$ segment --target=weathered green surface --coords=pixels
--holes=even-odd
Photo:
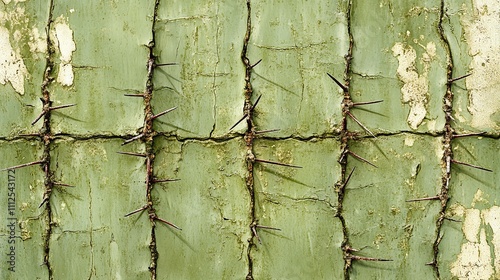
[[[51,202],[53,207],[52,214],[53,227],[50,243],[50,258],[54,279],[67,279],[79,275],[83,278],[108,279],[144,279],[148,277],[149,251],[147,242],[150,229],[148,221],[136,217],[124,218],[125,214],[142,206],[144,202],[142,186],[144,179],[142,159],[115,153],[121,149],[119,140],[72,141],[62,139],[54,144],[53,168],[57,170],[55,175],[58,180],[75,186],[55,189]],[[139,145],[128,147],[140,152]]]
[[[339,166],[335,162],[339,155],[340,150],[337,142],[332,139],[309,141],[286,140],[282,141],[256,140],[256,154],[258,158],[306,167],[299,169],[295,169],[279,166],[259,163],[256,168],[256,192],[257,216],[260,224],[281,229],[280,231],[265,229],[258,229],[258,233],[262,242],[251,254],[254,264],[254,279],[300,279],[304,275],[313,275],[317,279],[341,279],[343,275],[343,261],[340,246],[343,239],[342,228],[339,220],[335,218],[337,199],[335,184],[339,178],[340,172]],[[325,166],[327,162],[332,163]]]
[[[500,263],[498,259],[500,247],[500,206],[500,196],[498,190],[500,179],[498,172],[490,173],[464,166],[454,166],[455,175],[452,180],[453,186],[451,199],[449,203],[448,216],[461,222],[447,221],[444,226],[445,234],[440,247],[442,264],[450,269],[443,269],[443,279],[455,277],[474,279],[496,279],[500,277]],[[487,168],[497,170],[500,165],[498,154],[500,147],[499,141],[494,139],[472,137],[458,140],[454,151],[457,159],[461,161],[472,162]],[[484,144],[477,146],[478,141]]]
[[[91,3],[76,1],[61,2],[55,1],[53,16],[57,26],[58,22],[69,27],[73,36],[72,40],[66,35],[57,38],[60,46],[62,41],[74,41],[74,50],[71,54],[70,64],[73,66],[74,80],[65,84],[63,82],[53,83],[50,89],[54,105],[71,104],[75,103],[77,106],[59,111],[53,115],[53,132],[58,133],[81,134],[111,134],[115,135],[132,134],[143,123],[143,104],[139,98],[124,97],[123,94],[134,94],[143,92],[146,78],[146,64],[147,50],[146,46],[151,39],[151,15],[154,3],[145,3],[130,1],[120,4],[108,1],[95,1]],[[56,51],[56,65],[58,65],[58,77],[60,76],[61,64],[67,63],[63,60],[60,49]]]
[[[359,255],[395,260],[391,262],[355,263],[352,275],[352,279],[411,279],[416,275],[421,275],[423,279],[433,279],[432,267],[424,265],[432,259],[432,246],[435,236],[435,223],[440,204],[434,201],[405,202],[412,199],[433,196],[438,193],[441,179],[440,158],[442,152],[439,138],[409,134],[401,134],[396,136],[382,137],[374,141],[368,140],[353,142],[350,147],[357,153],[377,166],[376,168],[355,160],[349,162],[348,169],[356,168],[347,189],[344,205],[346,222],[352,244],[355,249],[361,249]]]
[[[385,100],[380,104],[364,106],[353,111],[359,120],[372,131],[389,132],[414,130],[432,132],[442,130],[444,123],[444,115],[442,109],[442,98],[446,89],[446,61],[442,43],[437,30],[440,3],[436,1],[354,1],[351,26],[354,38],[352,95],[354,102]],[[357,124],[349,120],[352,128],[358,130],[362,130]]]
[[[159,131],[172,132],[182,137],[215,137],[227,134],[230,128],[242,114],[243,99],[241,99],[245,73],[240,58],[244,32],[246,28],[245,16],[246,12],[245,2],[240,0],[212,1],[200,0],[196,1],[176,1],[159,6],[156,35],[158,63],[177,63],[178,65],[162,67],[155,74],[155,94],[153,100],[153,111],[158,112],[175,106],[179,107],[176,111],[172,112],[166,120],[162,119],[155,123],[155,128]]]
[[[44,30],[48,13],[48,4],[41,1],[31,1],[20,6],[12,5],[3,5],[0,9],[0,77],[2,102],[0,102],[1,119],[0,124],[0,137],[12,137],[22,133],[30,133],[37,132],[41,127],[39,122],[36,126],[31,126],[31,122],[36,118],[40,111],[42,104],[39,99],[41,97],[40,88],[43,78],[43,74],[45,65],[46,37]]]
[[[194,279],[204,275],[217,279],[232,279],[244,277],[248,268],[246,254],[248,245],[246,241],[250,236],[248,229],[250,222],[248,215],[249,196],[244,186],[244,150],[241,141],[233,140],[223,143],[188,141],[181,143],[158,138],[155,144],[158,148],[156,164],[159,178],[175,178],[181,181],[163,185],[157,184],[154,194],[158,209],[158,215],[182,228],[182,231],[176,231],[160,223],[157,229],[158,249],[160,256],[158,267],[158,274],[179,279],[183,278]]]
[[[254,279],[396,279],[435,279],[438,274],[429,264],[437,253],[440,279],[500,279],[500,213],[498,191],[499,181],[500,87],[498,34],[500,7],[497,0],[456,1],[287,1],[251,0],[251,34],[247,54],[252,64],[263,59],[252,71],[253,101],[262,96],[253,118],[258,130],[277,129],[281,131],[259,135],[252,145],[257,158],[303,167],[299,169],[254,162],[255,214],[251,209],[251,196],[246,185],[245,121],[228,131],[243,115],[245,71],[241,56],[247,24],[247,1],[213,0],[160,1],[154,23],[155,1],[54,1],[51,13],[49,1],[3,1],[0,12],[0,169],[42,159],[45,144],[38,138],[18,135],[39,132],[43,119],[32,127],[31,123],[42,111],[41,96],[47,54],[55,67],[47,88],[54,106],[74,103],[78,106],[54,111],[50,117],[51,138],[47,138],[51,174],[47,179],[39,164],[16,170],[17,221],[16,273],[8,272],[5,260],[8,252],[7,209],[7,172],[2,170],[0,249],[3,279],[150,279],[152,227],[146,211],[124,218],[125,214],[144,206],[146,199],[146,158],[116,154],[120,151],[146,153],[144,139],[121,147],[122,141],[143,132],[145,101],[123,94],[141,94],[146,90],[148,46],[153,39],[156,63],[177,63],[154,68],[153,114],[174,107],[178,109],[153,121],[153,129],[162,135],[153,136],[154,177],[181,181],[154,184],[152,199],[157,216],[183,228],[180,232],[156,219],[157,279],[244,279],[251,266]],[[410,202],[406,200],[439,196],[446,171],[444,138],[445,116],[443,109],[449,58],[452,63],[452,77],[473,74],[453,84],[452,118],[447,122],[457,133],[488,132],[483,136],[452,139],[453,159],[494,170],[490,172],[452,163],[449,199],[438,238],[436,224],[441,208],[440,200]],[[379,167],[373,167],[349,154],[345,172],[338,161],[342,151],[342,90],[325,74],[329,72],[340,81],[350,80],[349,92],[354,102],[384,100],[380,103],[351,108],[351,112],[378,138],[362,138],[369,133],[348,117],[346,132],[358,132],[347,141],[350,150]],[[50,200],[52,224],[44,207],[38,208],[48,179],[75,187],[54,186]],[[392,260],[388,262],[353,260],[349,270],[345,270],[343,243],[347,238],[353,255]],[[344,226],[338,215],[339,182],[356,168],[346,188],[343,206]],[[349,52],[349,31],[353,38],[352,61],[346,78],[346,56]],[[261,244],[249,227],[254,217],[260,225],[281,229],[256,228]],[[46,27],[51,15],[50,40],[54,53],[48,54]],[[50,239],[45,240],[46,227],[51,227]],[[435,252],[432,244],[443,237]],[[47,253],[51,269],[43,263]]]
[[[39,165],[2,173],[0,177],[2,189],[0,193],[2,226],[0,230],[1,241],[0,247],[2,257],[0,279],[39,279],[47,279],[47,271],[42,266],[44,250],[43,245],[45,226],[44,221],[47,215],[38,208],[44,190],[43,183],[44,177]],[[2,157],[2,165],[9,163],[14,165],[36,160],[41,154],[42,145],[36,142],[20,140],[12,142],[0,141],[0,153]],[[15,210],[11,212],[8,207],[9,198],[15,198]],[[14,251],[15,260],[13,264],[6,262],[12,260],[10,256],[6,256]],[[15,224],[13,235],[10,227],[11,223]],[[15,272],[8,271],[11,266]]]
[[[330,133],[339,127],[341,113],[338,109],[342,99],[337,86],[331,81],[326,71],[342,80],[345,64],[344,57],[348,48],[346,20],[346,4],[341,1],[293,1],[257,1],[252,4],[252,34],[250,38],[249,57],[252,63],[263,60],[255,69],[252,83],[255,89],[255,94],[263,96],[258,108],[256,123],[258,129],[281,129],[272,136],[288,136],[292,135],[305,137]]]

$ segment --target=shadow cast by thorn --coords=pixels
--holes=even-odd
[[[174,92],[183,97],[186,98],[186,96],[181,93],[176,87],[174,84],[174,81],[180,84],[182,84],[182,80],[176,78],[161,68],[155,68],[155,73],[158,72],[164,74],[170,84],[170,87]]]
[[[295,91],[290,90],[279,84],[271,80],[270,80],[259,74],[254,71],[253,70],[253,74],[258,77],[267,82],[285,91],[286,92],[290,93],[298,97],[302,96],[298,93],[293,92]]]
[[[284,179],[295,183],[309,188],[314,188],[314,186],[309,185],[300,181],[296,179],[294,179],[282,173],[278,172],[278,171],[267,166],[262,166],[261,164],[261,170],[268,173]]]
[[[457,170],[458,173],[462,173],[479,182],[482,184],[491,188],[495,188],[496,187],[490,183],[492,182],[490,182],[480,179],[485,177],[479,176],[472,173],[473,168],[466,166],[462,166],[457,164],[453,164],[452,163],[451,168]],[[480,174],[489,174],[489,172],[485,172],[482,170],[476,170],[473,172],[477,172]]]
[[[86,122],[83,120],[72,117],[70,115],[66,114],[61,111],[52,111],[51,114],[52,116],[56,115],[60,117],[66,118],[77,122],[84,123]]]
[[[176,130],[178,130],[189,133],[193,134],[197,134],[193,131],[191,131],[180,127],[168,122],[162,121],[158,119],[155,119],[155,124],[158,123],[164,125],[166,125],[172,127]],[[171,133],[175,131],[173,131],[157,131],[160,133]]]
[[[457,144],[457,146],[461,146],[466,153],[474,160],[472,161],[477,161],[477,157],[472,154],[469,150],[468,147],[459,140],[454,140],[453,144]]]
[[[358,110],[364,111],[375,115],[378,115],[385,118],[389,118],[389,116],[379,112],[371,110],[367,108],[363,107],[356,106],[350,109],[351,111]]]
[[[161,225],[162,223],[162,226],[167,228],[170,232],[189,248],[191,251],[196,252],[197,252],[193,245],[190,244],[183,236],[180,231],[166,224],[160,222]],[[157,226],[158,228],[158,224],[157,222]],[[158,234],[157,232],[156,235],[158,235]],[[158,238],[158,236],[157,236],[157,240]]]

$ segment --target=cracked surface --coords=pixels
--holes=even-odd
[[[81,3],[37,1],[11,1],[0,8],[0,28],[7,30],[12,48],[22,58],[28,73],[21,96],[8,81],[2,87],[0,153],[6,159],[0,168],[42,159],[48,161],[45,170],[36,165],[18,170],[19,222],[19,278],[63,279],[79,274],[88,279],[203,278],[230,279],[292,279],[306,274],[317,279],[413,279],[415,274],[428,278],[450,279],[472,277],[499,278],[498,190],[499,174],[451,163],[455,159],[494,170],[498,166],[499,134],[495,100],[483,111],[484,99],[496,90],[494,29],[499,6],[493,1],[310,1],[306,3],[281,1],[252,1],[250,13],[245,0],[126,3],[111,2]],[[43,31],[49,21],[57,19],[72,34],[75,47],[63,52],[55,43],[61,38],[53,29],[49,41]],[[75,107],[50,112],[32,127],[30,123],[50,101],[53,106],[76,103]],[[54,80],[62,73],[57,66],[71,62],[74,79],[62,85]],[[303,166],[299,169],[254,162],[255,158]],[[153,122],[151,116],[174,106],[179,108]],[[390,258],[393,262],[366,262],[354,257]],[[456,138],[454,134],[484,131],[487,135]],[[346,113],[351,113],[378,138],[373,138]],[[382,103],[354,107],[351,103],[384,99]],[[146,204],[149,208],[124,219],[125,214]],[[183,228],[180,232],[155,219],[171,221]],[[249,227],[257,225],[280,228],[276,230],[255,227],[262,245]],[[450,85],[446,81],[470,72],[474,74]],[[227,131],[245,112],[249,117],[231,131]],[[122,142],[142,133],[146,136],[123,147]],[[327,76],[326,71],[347,86],[346,92]],[[143,153],[146,157],[119,155],[117,151]],[[166,67],[144,67],[153,63],[177,63]],[[49,203],[37,209],[45,193],[50,196]],[[379,168],[372,167],[348,152],[354,152]],[[277,129],[271,133],[254,135],[254,130]],[[249,109],[262,93],[259,105],[250,114]],[[52,69],[45,78],[46,54]],[[126,94],[145,94],[147,98],[122,97]],[[46,137],[21,136],[42,131]],[[154,183],[155,178],[181,181]],[[15,279],[1,271],[0,279]],[[75,187],[54,186],[58,181]],[[406,202],[420,197],[433,200]],[[352,169],[356,168],[349,182],[345,184]],[[7,243],[1,242],[2,253]]]

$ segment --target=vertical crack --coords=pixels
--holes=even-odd
[[[433,261],[427,264],[432,266],[438,279],[440,279],[440,274],[438,261],[439,249],[439,245],[442,238],[442,228],[446,215],[447,206],[449,199],[449,187],[451,176],[451,163],[453,159],[452,141],[454,133],[451,123],[453,119],[452,117],[453,103],[452,83],[448,82],[445,95],[443,99],[443,110],[445,114],[445,122],[443,140],[443,156],[441,160],[443,167],[442,184],[439,196],[441,207],[438,218],[436,222],[436,237],[433,244]],[[445,51],[447,55],[447,80],[450,81],[453,79],[453,61],[451,47],[443,29],[443,19],[445,16],[445,5],[444,0],[441,0],[438,28],[439,35],[445,47]]]
[[[349,109],[349,104],[352,103],[349,89],[351,77],[351,64],[354,40],[351,29],[351,17],[352,1],[349,0],[347,6],[346,16],[349,45],[348,52],[345,58],[346,67],[344,74],[344,87],[340,87],[343,89],[342,115],[340,136],[341,142],[341,155],[338,161],[341,166],[341,181],[337,182],[338,194],[338,202],[336,215],[339,219],[341,223],[343,232],[343,240],[341,246],[343,252],[344,264],[344,279],[350,279],[351,260],[349,257],[349,250],[350,246],[349,235],[345,219],[343,215],[343,203],[345,195],[345,186],[346,186],[351,175],[347,176],[347,155],[349,151],[349,142],[350,134],[347,125],[347,120]]]
[[[53,280],[53,270],[50,261],[50,242],[53,224],[52,217],[52,209],[50,199],[54,185],[53,174],[50,168],[51,160],[50,152],[52,139],[50,121],[51,113],[49,109],[51,107],[52,103],[50,96],[49,86],[54,79],[53,75],[54,71],[54,60],[55,47],[51,39],[50,32],[53,21],[52,16],[53,18],[54,1],[50,0],[49,5],[49,11],[46,29],[47,38],[46,40],[47,48],[46,65],[44,73],[44,79],[41,86],[42,95],[43,110],[45,113],[43,116],[43,124],[40,132],[40,136],[44,144],[44,148],[42,162],[42,167],[45,175],[44,180],[45,192],[44,190],[43,199],[39,207],[45,206],[46,215],[45,222],[44,245],[44,257],[43,264],[47,268],[48,274],[48,279]]]
[[[149,268],[151,275],[151,279],[154,280],[157,278],[157,263],[159,255],[157,250],[156,233],[156,225],[155,221],[157,217],[152,198],[153,180],[154,180],[153,176],[154,158],[153,141],[155,134],[153,127],[153,117],[151,101],[154,88],[153,77],[156,58],[154,54],[155,40],[155,28],[160,0],[155,0],[152,27],[152,38],[148,45],[149,55],[147,65],[147,76],[146,89],[144,94],[145,114],[145,118],[143,132],[143,136],[145,141],[146,157],[146,187],[147,189],[146,196],[148,211],[151,227],[151,240],[149,245],[150,253],[150,264]]]
[[[253,262],[251,254],[252,248],[256,246],[253,238],[255,235],[257,222],[255,210],[255,196],[253,171],[254,167],[255,156],[253,152],[253,142],[255,135],[255,127],[253,121],[253,106],[251,100],[253,92],[251,81],[252,66],[248,57],[247,56],[248,45],[251,32],[251,0],[246,0],[247,10],[247,26],[242,48],[241,58],[245,68],[245,86],[244,91],[245,95],[244,108],[244,116],[246,116],[247,128],[244,138],[246,146],[246,162],[247,168],[246,185],[250,198],[250,209],[251,225],[250,223],[251,236],[248,240],[249,245],[247,250],[248,266],[248,273],[246,277],[247,280],[253,279]]]

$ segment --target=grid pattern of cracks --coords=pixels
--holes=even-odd
[[[355,122],[368,134],[362,137],[376,138],[376,136],[389,134],[374,134],[356,118],[350,110],[354,107],[379,103],[383,100],[352,102],[350,90],[352,52],[354,43],[350,21],[352,0],[348,2],[347,19],[349,42],[349,48],[345,58],[346,65],[343,83],[332,75],[326,74],[343,90],[341,130],[339,134],[341,143],[341,154],[338,161],[341,167],[341,179],[336,185],[338,196],[337,210],[335,214],[342,224],[343,232],[342,250],[344,254],[344,278],[348,279],[354,261],[392,261],[384,258],[359,256],[349,242],[349,232],[343,214],[343,204],[346,187],[355,173],[355,169],[347,170],[347,163],[349,157],[377,167],[361,155],[349,149],[349,143],[360,138],[360,134],[349,131],[347,119]],[[125,94],[129,96],[143,98],[145,117],[142,132],[125,141],[124,145],[141,139],[146,147],[146,153],[123,152],[119,153],[145,159],[146,171],[146,204],[124,216],[126,217],[147,210],[151,226],[151,239],[150,244],[151,260],[150,265],[151,279],[157,279],[156,273],[158,254],[156,247],[156,222],[161,222],[180,230],[178,226],[156,215],[151,192],[155,183],[172,181],[176,179],[163,179],[154,177],[154,164],[155,152],[153,148],[154,137],[159,134],[153,129],[153,121],[175,109],[176,107],[154,114],[151,107],[151,101],[154,89],[153,78],[155,68],[173,65],[173,63],[157,63],[155,53],[155,26],[160,0],[155,0],[152,30],[152,41],[148,44],[149,54],[147,62],[147,79],[145,91],[141,94]],[[441,160],[443,169],[441,190],[436,196],[408,200],[409,203],[427,200],[440,201],[441,207],[436,224],[436,234],[433,246],[433,259],[426,264],[433,267],[437,278],[440,278],[439,255],[439,244],[443,237],[442,226],[445,221],[454,221],[446,216],[449,194],[452,164],[459,164],[491,172],[492,170],[479,166],[459,161],[453,157],[452,143],[455,138],[482,135],[485,133],[457,134],[452,126],[453,96],[453,84],[469,75],[458,76],[454,73],[453,58],[450,45],[443,29],[443,20],[446,16],[444,0],[442,0],[437,29],[447,54],[447,85],[443,100],[443,110],[445,114],[445,125],[443,131],[434,136],[443,138],[443,156]],[[51,111],[71,107],[77,104],[52,106],[49,88],[54,79],[54,44],[48,35],[47,42],[48,52],[43,82],[41,86],[43,107],[42,112],[33,122],[44,121],[39,134],[25,134],[20,136],[28,139],[39,138],[44,146],[43,157],[39,160],[3,169],[5,170],[21,168],[40,164],[44,173],[45,191],[40,205],[46,213],[44,241],[44,264],[48,270],[49,279],[52,279],[52,269],[49,258],[50,247],[49,243],[53,225],[50,198],[52,191],[55,187],[70,187],[70,185],[57,181],[54,177],[54,171],[50,169],[51,157],[50,153],[52,141],[59,136],[52,134],[50,124]],[[300,166],[284,164],[254,157],[253,142],[256,135],[274,131],[270,130],[257,131],[253,121],[253,113],[262,96],[254,97],[251,81],[252,69],[259,64],[260,60],[252,64],[247,56],[248,45],[251,34],[251,1],[247,0],[247,26],[241,56],[245,69],[245,97],[243,115],[230,130],[244,120],[247,124],[247,129],[243,137],[246,147],[246,165],[247,169],[246,186],[250,195],[250,209],[251,223],[249,227],[252,237],[248,241],[248,270],[247,279],[253,279],[252,250],[260,240],[258,233],[258,228],[280,230],[267,225],[260,225],[256,216],[255,202],[254,177],[253,171],[255,163],[274,164],[300,169]],[[50,11],[46,29],[51,31],[53,1],[50,1]],[[85,139],[93,139],[98,136],[93,136]]]

